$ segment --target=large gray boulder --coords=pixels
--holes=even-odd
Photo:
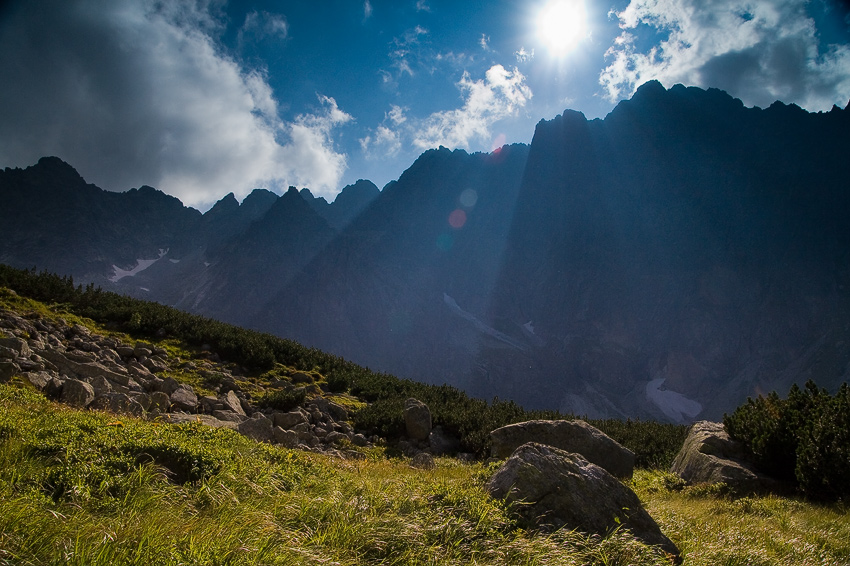
[[[758,472],[748,460],[748,455],[741,444],[731,439],[721,423],[701,421],[692,425],[688,435],[672,465],[671,471],[690,484],[711,483],[724,483],[736,492],[750,492],[766,490],[777,487],[777,481]]]
[[[429,408],[422,402],[414,398],[410,398],[405,401],[404,414],[407,436],[412,439],[419,440],[424,440],[428,439],[432,426],[432,418]]]
[[[82,408],[86,407],[91,404],[95,397],[95,393],[93,388],[89,383],[74,379],[67,379],[63,384],[60,401],[65,404],[75,407]]]
[[[491,496],[512,503],[514,510],[528,527],[551,531],[563,528],[604,536],[617,527],[628,529],[635,537],[649,545],[656,545],[676,557],[680,553],[674,543],[662,533],[657,524],[643,508],[636,494],[619,480],[602,468],[588,461],[580,455],[539,443],[528,443],[519,447],[491,478],[486,487]]]
[[[236,430],[241,434],[257,441],[264,442],[272,442],[274,437],[273,422],[261,413],[257,413],[251,418],[240,423],[236,426]]]
[[[635,458],[634,454],[596,428],[581,420],[568,421],[564,420],[534,420],[508,425],[490,432],[491,444],[491,455],[495,458],[506,458],[520,446],[529,442],[541,443],[570,452],[581,454],[585,459],[603,468],[616,477],[632,478]]]

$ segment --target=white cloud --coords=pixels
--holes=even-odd
[[[657,79],[668,87],[675,83],[725,89],[748,104],[766,106],[778,99],[788,103],[794,102],[812,111],[829,109],[834,104],[844,105],[850,96],[850,48],[846,45],[819,46],[819,36],[814,22],[806,12],[807,0],[719,0],[708,2],[701,0],[632,0],[624,11],[615,14],[623,31],[606,53],[610,62],[598,78],[608,98],[614,101],[632,94],[639,85],[651,79]],[[655,46],[643,52],[638,47],[639,35],[648,29],[668,36]]]
[[[416,5],[416,10],[419,11],[431,12],[431,9],[426,0],[417,0]]]
[[[514,54],[518,62],[526,62],[534,59],[534,50],[528,51],[523,47],[522,47],[517,51]]]
[[[473,139],[486,140],[490,138],[490,128],[493,123],[515,113],[518,108],[523,107],[532,96],[532,92],[525,82],[525,77],[516,69],[509,71],[500,65],[494,65],[487,71],[483,80],[472,80],[469,74],[465,72],[457,85],[464,96],[464,106],[458,109],[434,113],[427,118],[414,125],[413,145],[421,150],[441,145],[467,148]]]
[[[407,109],[396,105],[391,105],[391,109],[386,116],[394,125],[398,125],[404,123],[407,119],[404,113]]]
[[[396,105],[391,105],[390,111],[386,113],[382,124],[378,125],[370,134],[358,140],[366,159],[373,159],[385,157],[395,157],[400,151],[402,146],[400,126],[406,122],[407,118],[404,114],[406,109]]]
[[[364,19],[369,19],[371,16],[373,12],[373,7],[370,1],[371,0],[365,0],[363,9],[364,11]]]
[[[489,43],[490,41],[490,37],[485,34],[482,33],[480,38],[479,40],[479,44],[484,51],[490,51]]]
[[[302,114],[289,123],[280,119],[275,96],[262,71],[244,68],[224,51],[215,38],[222,27],[218,4],[192,0],[166,2],[130,0],[57,0],[35,4],[23,3],[0,30],[0,74],[17,88],[0,88],[0,164],[11,166],[28,166],[44,155],[57,155],[72,164],[88,181],[110,190],[124,190],[147,183],[180,198],[184,203],[203,208],[232,190],[239,198],[257,187],[282,188],[290,184],[309,187],[316,194],[335,194],[346,165],[346,156],[334,150],[332,131],[352,119],[331,98],[321,97],[316,112]],[[281,37],[286,34],[285,19],[259,13],[248,18],[244,27]]]
[[[237,40],[240,45],[249,39],[257,41],[269,38],[281,39],[286,39],[289,31],[289,26],[287,21],[283,15],[270,13],[266,11],[258,12],[255,10],[248,13],[242,26],[238,32]]]

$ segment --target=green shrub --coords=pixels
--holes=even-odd
[[[836,500],[850,496],[850,486],[845,479],[850,476],[850,390],[845,382],[833,398],[825,389],[820,389],[811,381],[807,381],[804,390],[793,384],[786,399],[781,399],[775,392],[755,400],[750,399],[730,415],[724,415],[724,424],[730,436],[742,442],[751,454],[756,465],[763,472],[779,479],[795,482],[806,495],[815,499]]]
[[[268,408],[280,411],[289,411],[304,404],[306,400],[306,390],[303,388],[294,388],[292,389],[279,389],[268,392],[258,398],[257,403],[261,408]]]

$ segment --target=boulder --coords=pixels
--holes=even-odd
[[[150,394],[150,405],[148,410],[154,412],[159,412],[163,413],[168,411],[171,405],[170,398],[165,392],[157,391]]]
[[[604,536],[617,527],[628,529],[635,537],[649,545],[656,545],[676,557],[680,553],[674,543],[662,533],[659,527],[642,506],[636,494],[619,480],[599,466],[592,463],[580,455],[539,443],[528,443],[519,447],[495,473],[485,487],[492,496],[510,503],[522,522],[528,527],[551,531],[563,528]]]
[[[276,425],[273,429],[273,440],[275,444],[281,445],[287,448],[293,448],[297,447],[299,440],[298,433],[290,430],[286,430]]]
[[[244,411],[240,400],[234,391],[231,390],[221,397],[221,400],[224,405],[226,410],[229,410],[241,416],[246,416],[245,410]]]
[[[492,446],[491,455],[495,458],[501,459],[507,457],[520,446],[529,442],[545,444],[563,450],[580,454],[589,461],[603,468],[613,475],[620,478],[632,478],[635,458],[633,453],[594,427],[581,420],[568,421],[564,420],[535,420],[505,426],[490,432]]]
[[[43,371],[39,372],[29,372],[22,375],[35,387],[40,390],[44,390],[49,384],[52,377],[49,373]]]
[[[8,382],[16,375],[20,372],[19,366],[14,363],[10,361],[0,361],[0,383]]]
[[[777,487],[778,482],[758,472],[748,460],[748,455],[741,444],[731,439],[721,423],[701,421],[692,425],[688,435],[672,465],[671,471],[690,484],[711,483],[723,483],[736,492],[744,493],[767,490]]]
[[[273,420],[275,425],[284,429],[289,430],[302,423],[308,423],[309,420],[306,412],[299,408],[288,412],[282,412],[278,411],[273,414]]]
[[[257,413],[255,416],[238,424],[236,429],[241,434],[257,441],[266,442],[272,442],[274,435],[272,421],[266,417],[261,413]]]
[[[170,395],[170,401],[172,408],[189,412],[195,412],[198,406],[198,400],[197,396],[188,385],[182,385]]]
[[[428,439],[432,426],[432,420],[430,410],[425,404],[415,398],[410,398],[405,401],[404,414],[407,436],[412,439],[419,440],[424,440]]]
[[[432,455],[426,452],[420,452],[413,457],[410,462],[410,466],[415,468],[422,469],[432,469],[436,468],[436,463]]]
[[[67,379],[63,384],[60,400],[62,403],[81,408],[86,407],[95,399],[95,393],[93,388],[89,383],[74,379]]]

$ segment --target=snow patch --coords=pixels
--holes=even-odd
[[[534,327],[531,320],[523,325],[523,328],[531,334],[534,335]]]
[[[668,417],[677,423],[682,423],[688,420],[693,420],[702,410],[702,405],[698,402],[690,399],[679,393],[661,388],[667,378],[658,378],[649,382],[646,386],[646,398],[655,405]]]
[[[129,270],[124,270],[113,264],[114,275],[108,278],[110,281],[114,283],[125,277],[132,277],[148,268],[168,253],[167,249],[160,249],[158,257],[152,260],[142,259],[137,259],[137,263],[136,266]]]
[[[176,264],[180,262],[180,260],[178,259],[169,259],[169,260],[172,264]]]

